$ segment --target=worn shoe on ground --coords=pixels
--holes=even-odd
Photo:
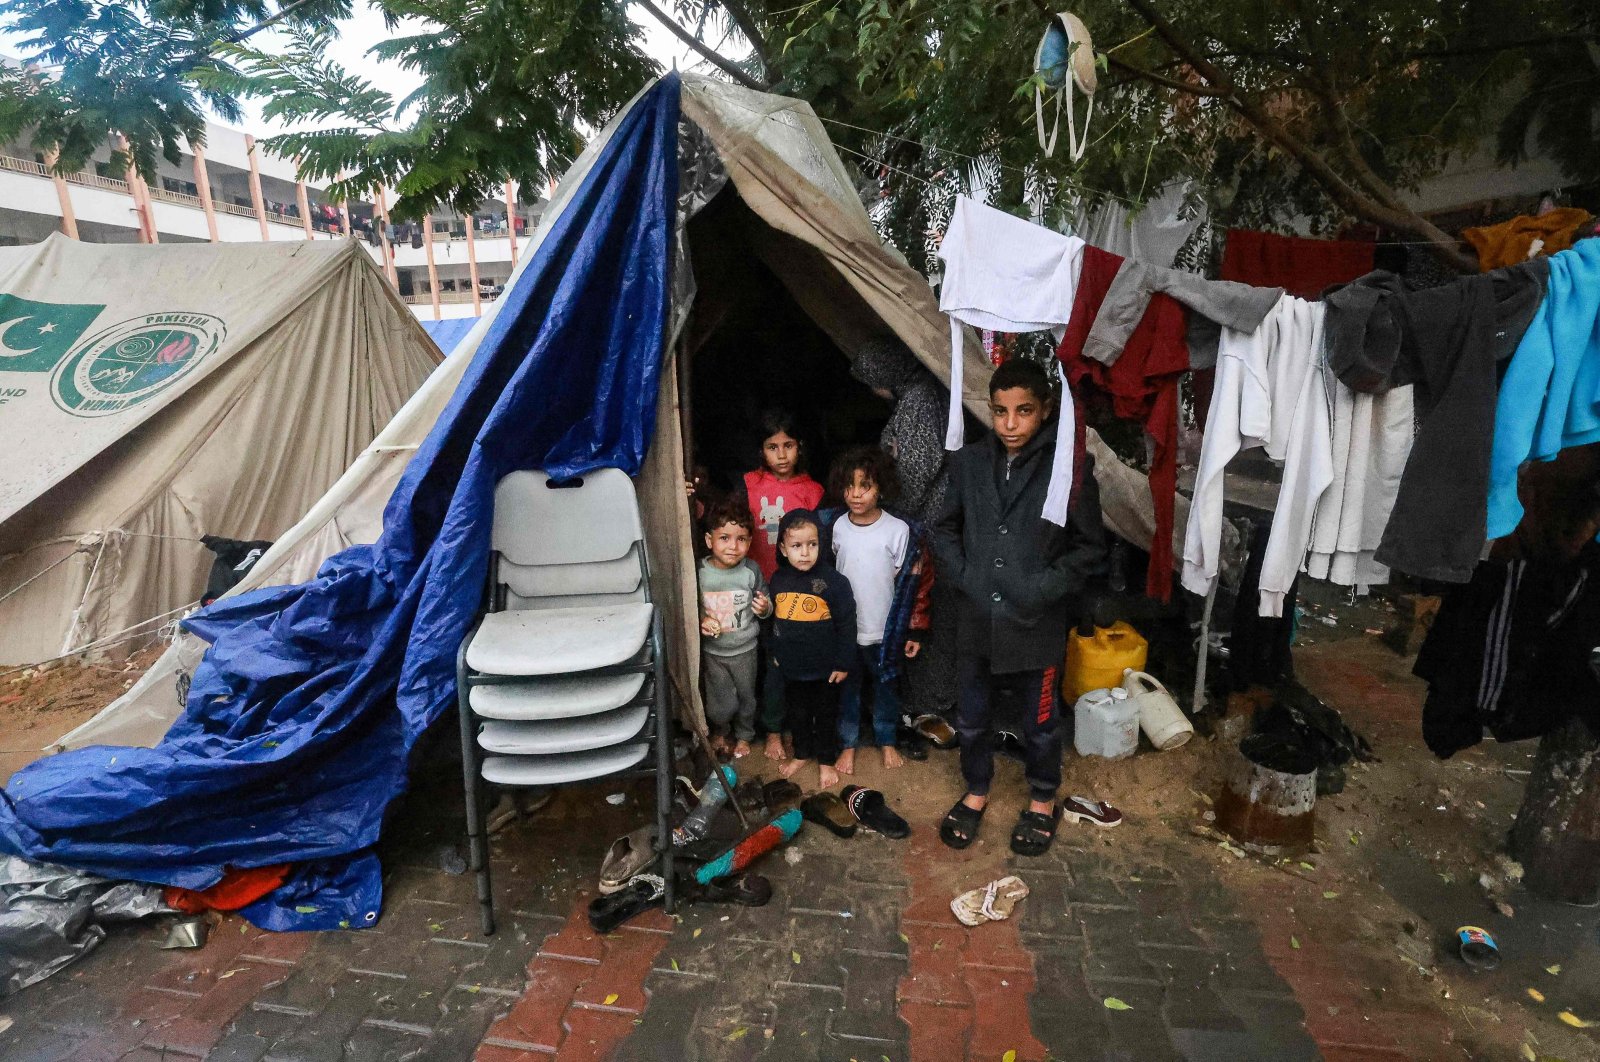
[[[837,795],[824,791],[812,795],[801,802],[800,809],[805,819],[823,827],[841,838],[852,838],[858,830],[858,824]]]
[[[1106,802],[1092,800],[1079,796],[1072,796],[1062,802],[1062,810],[1064,817],[1074,822],[1087,822],[1102,828],[1113,828],[1121,824],[1123,817],[1122,812]]]

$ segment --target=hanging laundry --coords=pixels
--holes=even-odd
[[[1082,268],[1071,316],[1057,352],[1070,383],[1084,396],[1083,385],[1110,396],[1116,417],[1142,423],[1153,444],[1148,477],[1154,512],[1154,525],[1145,593],[1160,602],[1170,600],[1173,568],[1172,541],[1177,467],[1178,381],[1188,366],[1184,309],[1173,298],[1161,293],[1145,296],[1143,311],[1113,366],[1084,356],[1091,323],[1097,321],[1107,294],[1126,263],[1118,256],[1089,245],[1082,251]]]
[[[1380,396],[1355,392],[1335,378],[1324,379],[1332,404],[1332,482],[1316,509],[1305,571],[1313,577],[1365,589],[1388,582],[1389,571],[1373,557],[1392,510],[1413,440],[1414,414],[1411,387],[1392,388]],[[1331,378],[1331,368],[1321,370]]]
[[[1238,229],[1228,229],[1221,268],[1221,279],[1261,286],[1277,286],[1303,298],[1313,298],[1329,287],[1351,281],[1374,269],[1375,244],[1369,242],[1323,240]]]
[[[1305,558],[1315,509],[1334,476],[1329,402],[1324,374],[1320,371],[1325,307],[1286,294],[1255,331],[1222,330],[1215,387],[1207,423],[1185,539],[1183,586],[1202,597],[1210,591],[1219,570],[1225,467],[1240,450],[1261,446],[1273,460],[1283,462],[1283,476],[1260,576],[1260,613],[1277,617]]]
[[[1523,215],[1492,226],[1462,229],[1461,235],[1477,252],[1480,270],[1486,272],[1499,267],[1515,265],[1542,254],[1554,254],[1572,247],[1576,233],[1591,217],[1588,211],[1577,208],[1556,208],[1539,215]]]
[[[1583,713],[1591,726],[1600,726],[1600,698],[1587,662],[1600,621],[1600,545],[1590,543],[1573,562],[1488,561],[1478,565],[1468,583],[1449,589],[1418,656],[1413,672],[1431,684],[1423,710],[1423,738],[1431,750],[1442,759],[1479,742],[1486,727],[1499,741],[1512,741],[1541,736],[1564,723],[1574,713]]]
[[[1083,240],[1044,228],[963,196],[958,198],[937,255],[946,263],[940,291],[940,307],[951,319],[951,399],[947,422],[946,449],[959,450],[965,442],[961,404],[964,387],[962,322],[976,328],[1013,333],[1062,329],[1067,324],[1073,305],[1085,245]],[[1072,398],[1063,386],[1059,425],[1043,516],[1059,526],[1065,526],[1072,483],[1075,441],[1079,437]]]
[[[1586,240],[1547,259],[1546,295],[1516,349],[1501,385],[1495,408],[1492,452],[1490,460],[1487,537],[1497,539],[1515,530],[1524,512],[1517,495],[1517,471],[1526,460],[1552,460],[1561,450],[1600,441],[1600,241]]]
[[[1217,326],[1209,332],[1209,340],[1199,340],[1205,351],[1197,358],[1191,351],[1191,367],[1206,368],[1215,363],[1215,350],[1220,326],[1246,332],[1254,330],[1283,294],[1283,289],[1212,280],[1186,271],[1159,267],[1130,259],[1123,262],[1096,315],[1084,347],[1085,356],[1108,365],[1115,364],[1155,292],[1165,293]],[[1191,340],[1203,333],[1191,329]]]
[[[1514,352],[1542,300],[1549,259],[1542,260],[1380,300],[1373,312],[1393,312],[1401,344],[1391,380],[1396,386],[1414,381],[1414,402],[1421,425],[1403,475],[1393,511],[1375,556],[1376,561],[1416,576],[1460,583],[1469,580],[1487,539],[1486,518],[1496,396],[1496,365]]]
[[[1409,289],[1404,280],[1396,274],[1382,270],[1369,273],[1347,284],[1336,286],[1324,292],[1322,301],[1326,304],[1325,346],[1329,370],[1347,387],[1362,393],[1382,393],[1394,386],[1395,367],[1401,347],[1400,326],[1391,306],[1383,301],[1391,296],[1404,295]]]

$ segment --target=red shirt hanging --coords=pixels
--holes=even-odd
[[[1185,311],[1181,304],[1162,292],[1154,295],[1119,359],[1110,367],[1082,355],[1083,345],[1123,258],[1092,246],[1085,247],[1079,284],[1067,329],[1057,352],[1070,383],[1082,394],[1085,386],[1110,398],[1115,416],[1141,423],[1154,444],[1149,473],[1155,523],[1146,588],[1147,595],[1163,602],[1171,598],[1173,565],[1172,541],[1177,473],[1178,381],[1189,365]]]

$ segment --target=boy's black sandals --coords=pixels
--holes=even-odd
[[[964,849],[975,841],[985,809],[970,807],[964,803],[965,796],[950,809],[940,825],[940,836],[943,843],[954,849]]]
[[[907,822],[890,808],[881,792],[856,785],[846,785],[841,793],[841,799],[853,817],[864,826],[890,839],[905,839],[911,832]]]
[[[1011,836],[1011,848],[1014,853],[1025,856],[1036,856],[1044,854],[1051,846],[1058,826],[1062,818],[1062,807],[1057,803],[1052,806],[1052,813],[1048,815],[1024,809]]]

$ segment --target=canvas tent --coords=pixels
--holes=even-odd
[[[439,352],[358,246],[350,241],[142,246],[87,244],[54,235],[39,245],[0,249],[0,450],[9,456],[0,469],[0,664],[24,664],[112,641],[125,632],[152,629],[198,599],[213,558],[199,540],[204,534],[243,540],[272,539],[292,527],[440,363]]]
[[[730,179],[738,195],[765,224],[747,234],[803,306],[847,353],[887,328],[903,340],[943,383],[948,383],[948,326],[925,279],[879,239],[823,126],[807,103],[685,73],[681,105],[695,143],[680,144],[681,170],[699,181],[681,192],[691,207],[704,206]],[[235,592],[308,580],[327,557],[350,545],[375,541],[382,529],[383,508],[403,469],[448,402],[501,304],[491,304],[451,352],[451,357],[326,493],[257,565]],[[653,497],[652,556],[668,599],[692,603],[688,510],[678,490],[685,448],[682,367],[675,359],[660,395],[655,444],[640,486]],[[124,697],[53,745],[52,750],[98,744],[155,745],[182,707],[172,692],[176,676],[193,670],[206,648],[201,638],[182,634],[164,658]],[[1091,430],[1089,440],[1109,529],[1147,549],[1154,522],[1144,475],[1122,465]],[[584,153],[558,188],[510,290],[616,128],[620,115]],[[687,613],[676,652],[675,683],[684,702],[698,706],[696,654],[683,651],[694,644],[693,613]],[[975,415],[984,416],[989,367],[967,343],[966,403]],[[677,317],[682,325],[698,293],[692,276],[679,278]],[[1176,534],[1186,525],[1180,512]]]
[[[373,915],[380,884],[372,851],[386,806],[405,785],[406,758],[418,735],[454,702],[454,652],[479,606],[488,556],[487,516],[498,477],[519,467],[545,467],[554,477],[612,465],[637,476],[650,551],[654,597],[667,611],[669,669],[676,706],[687,723],[701,726],[691,524],[684,488],[686,426],[695,414],[686,370],[699,329],[695,258],[717,251],[697,242],[696,220],[719,195],[737,197],[738,252],[761,264],[846,357],[870,336],[896,335],[942,380],[948,379],[948,327],[925,280],[879,240],[819,121],[804,103],[675,73],[647,88],[591,143],[560,185],[507,292],[338,480],[258,563],[238,591],[200,616],[131,692],[60,742],[69,752],[23,770],[0,802],[0,848],[118,876],[204,886],[225,864],[297,863],[293,894],[321,901],[246,915],[275,928],[314,928]],[[966,404],[982,411],[989,369],[969,342]],[[121,744],[114,779],[93,745]],[[1108,475],[1144,478],[1103,456]]]

